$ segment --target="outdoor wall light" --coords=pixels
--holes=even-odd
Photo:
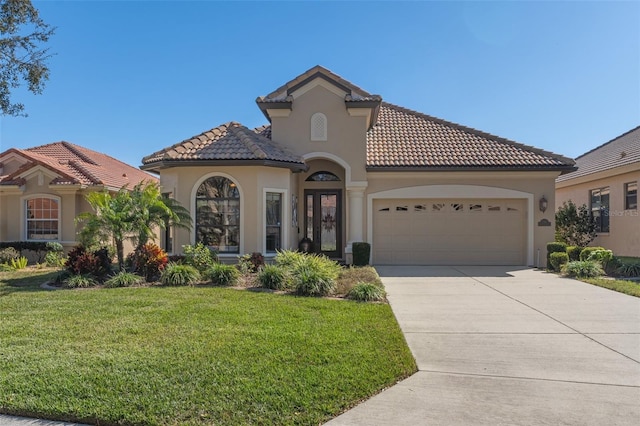
[[[548,203],[547,199],[543,196],[539,201],[539,210],[544,213],[547,209],[548,207]]]

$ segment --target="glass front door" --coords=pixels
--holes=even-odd
[[[315,252],[323,254],[332,258],[342,258],[341,243],[341,190],[305,190],[305,236],[313,241]]]

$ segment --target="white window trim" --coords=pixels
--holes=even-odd
[[[20,197],[21,202],[20,217],[21,234],[24,241],[41,241],[46,242],[51,241],[62,242],[62,198],[56,195],[43,193],[39,193]],[[48,198],[56,200],[58,204],[58,238],[54,240],[38,240],[28,239],[27,227],[26,208],[26,202],[31,199],[35,199],[38,198]]]
[[[328,130],[328,123],[326,115],[318,112],[319,113],[315,113],[311,116],[310,123],[310,137],[311,141],[327,141],[328,135],[327,136]],[[322,117],[323,121],[323,125],[322,134],[316,134],[314,131],[314,122],[317,117]]]
[[[190,239],[190,244],[195,245],[196,233],[196,200],[197,190],[203,182],[212,177],[224,177],[230,180],[235,184],[240,196],[240,204],[239,253],[219,253],[218,258],[229,258],[234,259],[244,254],[244,223],[245,225],[244,215],[246,199],[242,188],[237,179],[230,175],[222,172],[211,172],[200,177],[192,188],[190,200],[190,211],[193,213],[192,218],[192,229]]]
[[[262,253],[264,257],[269,258],[275,257],[276,253],[267,253],[266,242],[266,204],[267,193],[280,193],[282,197],[282,209],[281,236],[282,240],[281,245],[282,249],[288,249],[290,244],[289,237],[290,209],[291,209],[289,196],[289,192],[287,189],[279,188],[263,188],[262,201],[262,220],[257,222],[261,224],[261,229],[259,229],[257,235],[261,235],[262,241]]]

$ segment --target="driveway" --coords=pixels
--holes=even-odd
[[[328,425],[599,425],[635,425],[640,423],[640,299],[537,270],[513,267],[392,267],[376,267],[387,289],[389,301],[419,368],[417,373],[331,421]]]

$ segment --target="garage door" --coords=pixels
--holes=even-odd
[[[495,199],[453,199],[449,200],[435,199],[385,199],[373,201],[373,263],[378,264],[438,265],[525,265],[526,219],[526,200]]]

